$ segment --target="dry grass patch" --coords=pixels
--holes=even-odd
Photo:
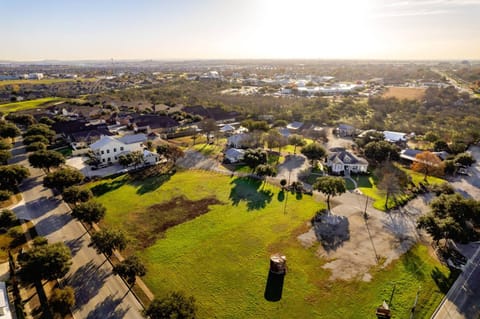
[[[382,96],[386,98],[393,97],[400,99],[419,100],[423,99],[423,98],[425,94],[425,88],[420,88],[400,87],[389,87],[385,93]]]
[[[210,197],[198,200],[190,200],[182,195],[173,198],[166,202],[150,206],[143,211],[136,212],[131,215],[132,222],[127,227],[129,233],[136,233],[136,248],[144,249],[152,245],[160,238],[162,238],[165,231],[170,228],[188,221],[209,212],[209,206],[213,205],[222,204],[219,200],[214,197]],[[142,228],[140,231],[138,227]]]

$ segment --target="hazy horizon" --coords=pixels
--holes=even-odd
[[[175,2],[142,0],[136,1],[87,1],[67,3],[57,0],[38,1],[28,0],[15,2],[0,0],[3,11],[8,12],[0,21],[0,34],[5,44],[0,52],[0,60],[17,62],[55,60],[64,61],[77,61],[128,60],[132,61],[155,60],[167,61],[218,60],[414,60],[422,61],[443,60],[480,60],[480,0],[429,0],[407,1],[352,0],[322,1],[298,0],[294,2],[284,0],[236,1],[206,0],[202,1],[180,0]]]

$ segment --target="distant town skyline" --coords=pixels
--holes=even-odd
[[[152,59],[156,60],[225,59],[324,59],[445,60],[480,59],[480,0],[418,0],[414,1],[392,0],[329,0],[325,1],[303,0],[246,0],[242,1],[224,0],[179,0],[175,1],[131,0],[71,1],[49,0],[42,1],[26,0],[13,1],[1,0],[2,16],[0,23],[0,36],[2,40],[0,60],[27,61],[50,60],[123,60]]]

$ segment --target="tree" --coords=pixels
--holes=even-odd
[[[12,148],[12,144],[6,139],[0,139],[0,150],[10,150]]]
[[[26,167],[19,165],[12,165],[0,166],[0,189],[15,191],[17,190],[19,184],[26,178],[30,175],[29,171]]]
[[[106,212],[106,208],[100,203],[93,201],[87,201],[89,202],[82,203],[74,207],[72,211],[72,216],[83,222],[87,224],[91,227],[93,223],[97,223],[104,217]]]
[[[315,160],[319,160],[323,158],[326,154],[326,150],[318,143],[314,142],[309,144],[302,148],[301,153],[305,156],[311,161],[312,165]]]
[[[474,162],[475,164],[475,160],[473,157],[470,153],[461,153],[456,155],[454,160],[455,164],[458,164],[466,166],[471,166]]]
[[[26,146],[26,151],[29,152],[43,151],[47,149],[47,145],[41,142],[34,142]]]
[[[0,137],[5,138],[13,138],[19,135],[20,133],[20,131],[16,125],[12,123],[4,122],[5,121],[1,122],[0,123]]]
[[[210,143],[210,135],[215,132],[218,131],[218,127],[216,122],[212,119],[205,119],[205,120],[199,123],[199,127],[206,135],[207,139],[207,143]]]
[[[450,152],[450,149],[448,145],[445,141],[441,140],[438,140],[434,142],[434,146],[433,147],[434,151],[439,152],[445,151],[446,152]]]
[[[136,280],[136,276],[143,277],[146,273],[146,269],[137,256],[132,255],[128,257],[113,267],[113,273],[120,276],[125,279],[130,286],[130,288],[135,284]]]
[[[70,268],[71,264],[71,256],[69,248],[64,243],[53,243],[55,244],[42,245],[31,249],[20,255],[18,259],[22,269],[22,273],[27,279],[34,280],[52,280],[60,278],[66,275]]]
[[[377,187],[386,195],[385,202],[385,209],[388,210],[388,201],[392,195],[396,202],[396,196],[403,193],[410,181],[408,174],[404,171],[397,167],[392,164],[391,162],[387,161],[381,167],[377,169],[376,174],[375,174],[379,180]]]
[[[437,243],[442,239],[452,239],[464,243],[469,241],[478,239],[478,233],[475,229],[480,224],[480,203],[472,199],[466,199],[458,194],[442,194],[431,201],[430,205],[431,211],[425,215],[420,217],[417,224],[417,228],[425,229]]]
[[[286,127],[288,125],[287,121],[283,120],[277,120],[273,123],[273,127]]]
[[[57,167],[65,163],[65,158],[61,153],[54,151],[45,150],[43,151],[38,151],[33,153],[28,156],[28,158],[30,165],[36,168],[45,168],[49,172],[52,167]]]
[[[346,192],[346,185],[345,180],[341,177],[324,176],[317,179],[313,186],[314,189],[321,192],[327,196],[327,201],[328,211],[330,211],[330,198],[335,196],[340,195]]]
[[[44,136],[42,135],[30,135],[32,136],[28,136],[23,139],[23,143],[26,145],[30,145],[30,144],[38,142],[48,145],[50,141]]]
[[[8,228],[16,224],[17,224],[18,221],[16,216],[14,212],[8,209],[3,209],[0,213],[0,227],[3,228]]]
[[[125,167],[127,166],[134,165],[135,168],[139,165],[143,163],[144,159],[143,157],[143,153],[140,151],[136,151],[121,155],[119,157],[119,164],[120,164]]]
[[[192,297],[187,297],[181,292],[171,292],[166,296],[160,299],[156,298],[151,303],[147,308],[144,313],[148,318],[153,319],[164,319],[169,318],[188,319],[192,319],[196,318],[196,310],[195,299]]]
[[[305,144],[305,140],[303,137],[303,136],[297,134],[293,134],[288,137],[288,143],[294,146],[294,154],[296,154],[296,150],[297,146],[304,146]]]
[[[265,139],[264,139],[270,151],[274,148],[279,146],[280,142],[279,142],[282,137],[282,135],[276,130],[271,130],[265,135]]]
[[[77,186],[71,186],[64,189],[62,195],[64,201],[70,204],[76,205],[78,203],[86,202],[93,198],[93,195],[90,189],[82,189],[81,187]]]
[[[392,160],[395,161],[399,159],[399,154],[398,150],[396,146],[386,141],[378,141],[374,142],[371,142],[364,146],[364,153],[367,158],[374,161],[378,163],[388,160]]]
[[[44,124],[32,124],[27,130],[24,134],[24,137],[30,136],[39,135],[43,136],[50,140],[56,135],[55,131],[51,130],[49,126]]]
[[[275,176],[276,174],[276,170],[272,165],[266,164],[261,164],[256,167],[256,174],[262,178],[269,176]]]
[[[184,154],[183,150],[176,146],[168,143],[167,143],[159,145],[156,149],[158,154],[164,156],[167,160],[172,162],[173,163],[174,163],[180,158],[184,156]]]
[[[105,254],[107,258],[110,258],[114,250],[124,250],[127,245],[127,239],[121,231],[115,230],[105,229],[95,232],[91,237],[91,242],[90,246],[92,246],[96,249],[97,253],[101,254],[101,253]]]
[[[16,124],[27,126],[29,126],[36,122],[35,121],[34,117],[30,114],[20,114],[14,113],[12,112],[6,116],[6,119]]]
[[[53,311],[54,312],[60,314],[63,318],[68,314],[70,310],[75,304],[75,298],[74,289],[70,286],[66,286],[62,289],[60,288],[56,288],[52,291],[52,295],[50,297],[49,303]]]
[[[6,150],[0,150],[0,165],[4,165],[8,164],[8,161],[12,156],[11,152]]]
[[[250,131],[259,131],[268,132],[270,128],[267,122],[265,121],[257,121],[249,119],[241,122],[241,125],[246,128]]]
[[[433,175],[442,176],[444,172],[444,165],[440,159],[440,158],[431,152],[425,150],[424,152],[417,154],[414,161],[411,166],[411,169],[417,172],[424,174],[424,181],[427,182],[427,177]]]
[[[45,187],[55,188],[61,192],[66,188],[80,183],[84,180],[84,175],[79,171],[73,168],[65,167],[66,168],[61,168],[52,173],[47,174],[44,178],[43,183]]]
[[[371,142],[375,142],[382,141],[385,139],[384,135],[382,132],[374,131],[368,131],[360,137],[358,137],[355,141],[360,148],[362,148],[366,145]]]
[[[52,119],[48,117],[44,116],[45,117],[40,118],[39,123],[44,124],[50,127],[56,122]]]
[[[256,167],[262,164],[266,164],[267,162],[267,154],[264,150],[260,149],[249,149],[245,151],[244,158],[243,160],[247,166],[249,166],[252,170],[253,172],[256,168]]]
[[[439,136],[435,133],[431,131],[427,131],[424,136],[424,140],[432,143],[438,140],[439,140]]]

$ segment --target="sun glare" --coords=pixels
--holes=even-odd
[[[299,0],[293,2],[286,0],[272,1],[262,1],[259,10],[262,14],[259,23],[259,36],[257,41],[263,55],[279,57],[297,57],[314,58],[322,56],[345,57],[364,55],[366,47],[370,45],[374,37],[370,23],[369,16],[371,5],[371,1],[321,1]],[[261,36],[268,33],[268,38]]]

